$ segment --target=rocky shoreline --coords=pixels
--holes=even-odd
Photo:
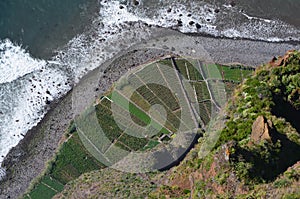
[[[269,61],[274,56],[282,54],[291,49],[300,49],[300,44],[274,43],[245,40],[236,40],[197,36],[187,36],[176,32],[163,29],[159,29],[154,35],[152,40],[146,41],[142,44],[131,48],[118,55],[119,59],[116,61],[110,60],[106,62],[98,68],[90,72],[69,92],[62,98],[52,103],[50,110],[39,124],[28,132],[20,143],[10,151],[1,165],[7,169],[6,178],[0,182],[0,198],[18,198],[26,191],[31,181],[37,177],[45,168],[47,162],[53,157],[62,137],[70,122],[76,114],[80,113],[85,107],[93,102],[97,96],[104,92],[121,76],[129,69],[156,58],[164,56],[172,52],[175,54],[191,54],[199,47],[204,48],[213,61],[219,63],[240,63],[246,65],[256,66],[262,63]],[[184,43],[186,40],[178,41],[179,37],[193,38],[190,43]],[[184,45],[189,46],[184,53]],[[158,42],[156,46],[153,46],[153,42]],[[183,46],[181,50],[179,46]]]

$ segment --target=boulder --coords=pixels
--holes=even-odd
[[[133,4],[136,6],[140,5],[139,4],[139,1],[137,0],[133,0]]]
[[[255,121],[252,126],[251,141],[256,144],[264,140],[271,141],[270,130],[272,128],[272,124],[271,121],[266,121],[266,119],[262,116],[258,116],[256,120]]]

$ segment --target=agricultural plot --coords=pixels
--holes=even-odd
[[[173,66],[171,58],[165,58],[167,59],[160,60],[157,62],[163,65],[168,66],[172,68],[173,68]]]
[[[166,133],[169,133],[170,130],[164,128],[162,124],[154,117],[150,118],[150,115],[144,111],[139,107],[124,96],[123,96],[118,92],[114,92],[113,96],[113,103],[122,108],[122,111],[129,112],[131,117],[133,120],[137,120],[137,119],[143,122],[142,126],[146,126],[151,124],[154,127],[158,130],[161,130]],[[129,105],[128,108],[130,110],[127,110],[126,103]],[[127,114],[123,114],[121,115],[125,115]],[[154,99],[154,97],[151,98]]]
[[[116,139],[121,135],[122,131],[117,124],[116,124],[111,111],[108,107],[103,105],[104,104],[100,104],[96,106],[96,112],[98,119],[99,124],[103,129],[107,129],[108,130],[104,131],[106,136],[110,141],[114,141]]]
[[[228,81],[240,82],[245,78],[249,77],[253,72],[253,68],[248,67],[236,66],[222,66],[224,65],[220,66],[220,70],[223,76],[223,80]]]
[[[230,67],[213,64],[206,64],[196,60],[188,60],[181,58],[168,58],[148,65],[129,74],[126,79],[121,81],[116,85],[115,90],[106,95],[110,100],[103,100],[97,106],[98,120],[109,140],[117,146],[127,151],[150,150],[162,142],[162,138],[169,141],[174,133],[176,133],[181,125],[190,126],[182,121],[182,108],[177,97],[178,93],[181,98],[188,94],[184,94],[185,87],[183,81],[187,82],[191,85],[192,91],[192,96],[187,96],[186,100],[191,100],[199,106],[197,112],[202,121],[201,124],[207,125],[211,119],[212,106],[218,105],[215,100],[220,101],[225,100],[227,96],[221,96],[227,92],[231,93],[235,85],[233,82],[241,81],[244,77],[249,75],[251,70],[246,70],[239,68]],[[122,128],[119,127],[120,122],[116,123],[113,115],[111,109],[112,104],[118,107],[118,119],[121,120]],[[185,80],[176,76],[175,71],[181,74]],[[132,135],[145,135],[135,137]],[[159,108],[153,107],[160,104]],[[164,66],[170,69],[163,69]],[[155,134],[149,133],[144,132],[152,132]]]
[[[122,108],[124,112],[129,111],[132,117],[131,119],[139,125],[136,119],[145,120],[145,116],[149,117],[147,113],[138,108],[138,106],[132,103],[127,111],[125,105],[124,99],[125,100],[124,96],[117,94],[117,98],[113,97],[112,99],[117,99],[117,101],[109,101],[105,99],[101,101],[101,103],[96,106],[98,120],[105,134],[111,141],[116,146],[124,150],[129,151],[135,151],[143,149],[150,149],[153,144],[150,144],[158,140],[157,135],[170,134],[170,131],[163,127],[157,122],[152,122],[151,126],[147,127],[148,131],[149,129],[155,132],[159,131],[160,133],[153,137],[141,138],[137,136],[133,136],[130,134],[137,134],[143,132],[127,132],[133,129],[129,129],[130,125],[134,125],[128,118],[128,126],[121,129],[115,121],[112,115],[112,111],[110,108],[112,103],[114,103]],[[102,102],[106,103],[106,106],[102,105]],[[142,126],[147,126],[146,124]],[[115,96],[115,92],[113,95]],[[146,127],[144,130],[146,131]],[[144,146],[148,145],[148,147]]]
[[[218,65],[214,64],[205,64],[200,62],[198,63],[199,67],[201,67],[200,71],[202,71],[203,75],[205,78],[206,79],[222,79],[222,76],[219,69]]]
[[[105,166],[99,162],[92,156],[88,152],[83,145],[77,133],[74,133],[68,141],[64,143],[57,157],[55,162],[52,167],[50,174],[51,176],[63,184],[65,184],[70,181],[76,179],[80,174],[84,173],[102,168]]]
[[[65,184],[72,180],[76,179],[82,174],[93,170],[97,170],[105,167],[102,163],[98,162],[85,148],[82,143],[79,137],[77,132],[75,131],[68,140],[68,141],[63,144],[62,147],[56,157],[54,163],[52,163],[51,168],[47,174],[41,179],[39,183],[35,185],[34,189],[29,193],[23,196],[28,199],[41,199],[39,198],[47,199],[51,199],[55,195],[63,190]]]
[[[41,181],[35,188],[32,192],[24,196],[26,197],[23,198],[28,199],[34,199],[47,198],[51,198],[55,195],[63,190],[64,186],[64,185],[51,177],[47,175]]]
[[[198,102],[205,100],[210,99],[209,90],[208,92],[207,84],[204,82],[191,82],[191,84],[193,87],[195,94],[196,92],[196,97]]]
[[[144,138],[139,138],[132,136],[129,135],[125,133],[123,133],[122,136],[119,137],[118,142],[122,143],[123,144],[129,148],[132,150],[130,151],[137,151],[144,147],[145,146],[146,146],[149,141],[148,139]]]
[[[192,64],[192,63],[185,59],[176,59],[176,60],[175,64],[179,71],[187,80],[196,81],[203,80],[203,78],[201,74],[200,73],[199,69]]]
[[[152,104],[147,103],[149,102],[145,100],[143,96],[142,96],[137,92],[133,92],[132,96],[130,98],[131,101],[142,109],[142,110],[147,111],[150,109],[151,105]]]
[[[224,71],[224,76],[225,80],[231,80],[239,82],[243,79],[242,78],[241,71],[239,70],[233,70],[229,67],[222,67],[223,73]]]
[[[104,131],[100,136],[105,136],[109,143],[104,148],[111,157],[120,149],[122,153],[115,154],[115,159],[122,158],[124,154],[135,151],[150,151],[157,147],[170,143],[176,136],[182,126],[189,128],[193,117],[187,114],[193,112],[189,106],[182,106],[182,100],[186,100],[186,104],[198,105],[196,112],[197,116],[197,120],[200,124],[208,125],[212,115],[212,111],[216,111],[215,101],[226,100],[225,92],[228,98],[239,82],[251,75],[253,71],[251,68],[206,64],[198,60],[188,60],[181,58],[169,58],[155,62],[149,65],[128,75],[124,82],[119,83],[117,86],[103,96],[98,104],[94,105],[94,109],[96,113],[95,123]],[[52,197],[63,189],[64,184],[76,178],[80,175],[87,172],[105,167],[92,156],[84,146],[75,127],[69,130],[70,138],[62,146],[50,170],[35,187],[31,192],[23,197],[35,199],[42,198],[47,199]],[[190,84],[191,90],[188,92],[185,83]],[[183,118],[188,116],[189,121],[184,121]],[[176,76],[176,71],[182,75]],[[105,138],[99,137],[99,142]],[[95,128],[92,124],[89,128]],[[88,117],[90,113],[86,113]]]
[[[199,114],[201,118],[205,125],[207,125],[209,122],[211,118],[212,104],[210,100],[206,100],[208,101],[204,101],[200,103],[199,104]]]

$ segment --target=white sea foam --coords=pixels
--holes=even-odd
[[[270,23],[273,21],[269,19],[267,19],[261,18],[248,15],[245,13],[241,11],[239,12],[247,18],[247,19],[252,20],[252,19],[261,20],[265,22]]]
[[[41,120],[46,112],[46,104],[59,97],[71,88],[70,75],[65,70],[65,69],[53,64],[49,64],[45,61],[35,59],[21,47],[11,43],[10,41],[6,40],[5,42],[9,48],[3,48],[3,55],[9,55],[0,57],[0,73],[2,76],[5,70],[10,70],[11,74],[7,73],[10,79],[3,79],[0,89],[0,159],[0,163],[3,159],[3,157],[7,154],[11,147],[16,146],[26,133]]]
[[[112,26],[123,23],[126,21],[132,21],[130,22],[140,21],[144,23],[162,27],[177,29],[184,33],[205,33],[214,36],[223,36],[231,38],[244,38],[271,41],[288,41],[292,40],[296,41],[300,41],[300,39],[295,35],[300,35],[300,30],[290,25],[280,21],[251,16],[235,7],[224,5],[220,7],[212,4],[200,2],[193,2],[187,7],[188,3],[184,4],[177,2],[169,2],[165,6],[161,6],[155,11],[151,10],[153,16],[149,16],[148,9],[134,8],[129,9],[124,5],[121,10],[119,1],[101,1],[103,8],[100,13],[103,18],[103,23]],[[244,16],[247,20],[241,20]],[[218,13],[214,11],[218,9]]]
[[[0,83],[10,82],[31,72],[44,68],[46,64],[46,62],[41,60],[35,59],[31,57],[30,57],[29,53],[26,53],[24,49],[21,48],[21,46],[15,45],[9,40],[7,39],[3,41],[0,40],[0,72],[1,70],[0,77]],[[30,65],[27,64],[30,63]]]
[[[35,59],[24,49],[5,39],[5,43],[9,44],[9,48],[3,48],[3,55],[11,55],[1,57],[0,60],[4,60],[0,66],[1,71],[7,68],[11,70],[11,76],[10,81],[4,80],[0,87],[0,163],[12,147],[18,144],[25,134],[43,118],[47,111],[47,106],[46,102],[60,97],[72,88],[70,87],[89,71],[97,67],[106,60],[111,58],[123,48],[129,47],[135,43],[145,39],[149,33],[140,25],[136,25],[133,31],[129,25],[125,23],[126,20],[121,23],[109,23],[109,20],[102,22],[102,18],[105,13],[101,13],[99,19],[95,19],[94,26],[90,31],[82,34],[72,39],[67,45],[65,49],[59,52],[56,56],[49,60],[41,60]],[[103,23],[103,28],[99,27],[98,23]],[[18,63],[22,63],[22,66]]]

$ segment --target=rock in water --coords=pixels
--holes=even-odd
[[[136,6],[140,5],[139,4],[139,1],[137,0],[133,0],[133,4]]]
[[[255,121],[252,126],[251,141],[256,144],[262,141],[263,140],[271,141],[270,130],[271,126],[270,122],[266,122],[265,118],[263,116],[259,116]]]

